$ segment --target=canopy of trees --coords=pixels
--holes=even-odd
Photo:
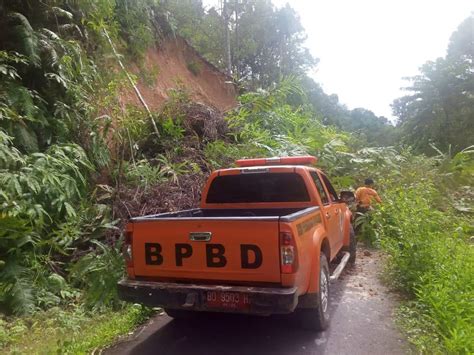
[[[422,66],[420,75],[408,79],[413,84],[406,89],[410,94],[394,101],[393,106],[394,113],[399,119],[399,125],[403,142],[412,145],[419,151],[433,154],[434,150],[429,148],[431,143],[444,151],[451,150],[455,152],[459,151],[474,143],[474,14],[461,23],[457,30],[451,37],[446,56],[426,63]]]
[[[285,77],[290,76],[301,78],[306,96],[315,115],[326,125],[333,125],[356,134],[372,145],[395,144],[395,129],[385,117],[377,117],[371,110],[363,109],[350,110],[339,102],[337,95],[327,95],[319,84],[307,76],[308,69],[317,65],[318,59],[313,57],[304,46],[306,35],[298,16],[289,5],[278,9],[268,0],[246,0],[224,1],[221,9],[212,8],[205,10],[201,1],[168,0],[163,6],[168,11],[175,30],[186,38],[209,60],[224,70],[226,66],[226,24],[229,31],[232,73],[236,81],[246,90],[267,89],[279,82]]]
[[[309,103],[313,110],[323,123],[327,125],[333,125],[345,131],[351,132],[360,138],[369,145],[376,146],[395,145],[397,136],[395,128],[385,117],[378,117],[370,110],[363,108],[348,109],[345,105],[341,104],[337,95],[333,94],[329,95],[325,93],[319,84],[309,77],[304,77],[302,81]]]
[[[231,70],[236,79],[248,88],[268,87],[280,81],[283,76],[302,74],[317,63],[317,59],[313,58],[304,44],[306,37],[304,30],[296,13],[289,5],[279,9],[274,6],[270,0],[250,0],[224,1],[222,9],[211,8],[205,12],[201,2],[195,1],[170,0],[164,5],[174,18],[177,31],[189,40],[208,59],[223,69],[226,67],[226,40],[225,35],[227,26],[229,33],[231,65]]]

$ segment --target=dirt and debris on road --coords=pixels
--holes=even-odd
[[[236,315],[215,314],[184,322],[176,321],[163,314],[157,315],[134,334],[104,352],[108,354],[283,354],[406,354],[410,348],[395,327],[393,321],[393,312],[397,305],[397,297],[380,283],[378,276],[382,266],[381,252],[359,248],[355,267],[344,271],[339,280],[332,284],[331,293],[331,325],[327,331],[317,333],[300,329],[296,321],[286,316],[256,317]]]

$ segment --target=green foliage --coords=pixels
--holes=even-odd
[[[143,159],[136,162],[135,165],[129,163],[125,163],[124,172],[124,176],[128,185],[134,186],[138,186],[146,188],[150,186],[167,180],[166,173],[159,165],[152,165],[149,160]]]
[[[21,252],[22,247],[29,241],[28,234],[24,235],[22,233],[28,230],[20,230],[21,225],[15,223],[13,231],[8,229],[12,226],[11,221],[1,219],[0,227],[6,227],[1,235],[2,239],[2,244],[9,244],[4,247],[9,249],[9,255],[2,255],[2,263],[0,279],[0,308],[2,312],[31,313],[34,309],[35,303],[32,283],[34,279],[34,272],[21,264],[21,257],[24,257],[26,253]]]
[[[51,146],[46,153],[35,153],[26,157],[22,157],[14,162],[18,165],[15,169],[0,169],[0,182],[2,186],[0,199],[2,212],[12,217],[19,217],[27,221],[39,231],[45,226],[67,217],[75,217],[76,213],[73,204],[85,196],[86,186],[86,175],[92,167],[84,151],[76,145],[64,145],[60,146]]]
[[[385,195],[386,202],[375,216],[375,223],[379,223],[379,237],[391,256],[390,263],[390,271],[394,280],[401,288],[417,297],[416,307],[421,309],[434,323],[442,345],[450,353],[468,353],[474,349],[472,341],[474,318],[474,307],[470,298],[474,290],[472,275],[474,268],[474,256],[473,249],[467,246],[467,225],[463,226],[462,221],[455,219],[453,215],[436,211],[428,197],[434,193],[433,187],[422,184],[409,188],[399,189]]]
[[[120,125],[115,131],[124,145],[130,148],[130,156],[134,156],[139,146],[148,139],[151,134],[151,127],[150,127],[146,112],[142,109],[132,106],[127,106],[126,110],[122,111],[118,117],[118,122]]]
[[[202,69],[200,63],[197,61],[192,61],[188,63],[187,62],[187,67],[190,72],[194,75],[197,76],[199,75]]]
[[[157,0],[142,0],[134,1],[133,6],[129,5],[127,0],[115,0],[116,5],[114,10],[116,19],[119,25],[121,38],[124,38],[127,44],[127,50],[132,58],[139,61],[143,56],[147,49],[152,45],[154,40],[153,21],[152,12],[157,3]]]
[[[108,207],[99,204],[91,205],[82,202],[86,197],[85,175],[90,167],[84,152],[80,148],[72,146],[52,146],[47,154],[37,153],[23,160],[23,164],[15,170],[0,169],[0,179],[3,183],[0,192],[0,259],[2,263],[2,272],[0,276],[0,306],[6,312],[25,313],[31,312],[38,307],[48,307],[62,302],[75,295],[66,287],[57,287],[51,282],[57,271],[62,269],[61,264],[55,260],[69,254],[92,239],[101,237],[106,230],[113,226],[109,223]]]
[[[92,118],[95,108],[91,99],[99,77],[95,66],[81,46],[84,34],[80,20],[70,12],[58,7],[51,1],[26,6],[21,1],[2,4],[0,19],[2,30],[0,45],[0,259],[2,270],[0,277],[0,307],[4,313],[27,313],[69,302],[77,296],[78,291],[71,288],[65,280],[66,269],[64,264],[78,248],[85,248],[91,239],[102,237],[105,230],[110,228],[108,206],[86,202],[91,196],[90,183],[97,168],[105,168],[109,163],[109,150],[105,141],[108,133],[109,122]]]
[[[101,312],[95,311],[88,311],[78,305],[65,309],[54,307],[46,311],[37,313],[33,316],[10,319],[0,318],[0,349],[5,353],[40,353],[87,354],[110,345],[120,336],[128,333],[144,322],[155,313],[152,309],[136,305],[129,305],[118,310]]]
[[[206,160],[212,169],[224,168],[233,166],[235,161],[244,157],[252,157],[265,156],[269,152],[260,145],[249,142],[238,144],[230,144],[227,142],[221,140],[217,140],[207,144],[204,149],[204,153]]]
[[[334,125],[347,131],[355,133],[370,145],[382,146],[394,144],[397,140],[395,129],[385,117],[377,117],[371,111],[360,108],[349,110],[339,102],[337,95],[327,95],[320,86],[306,75],[307,70],[319,62],[303,47],[306,36],[297,14],[289,5],[277,9],[269,0],[249,0],[236,2],[226,1],[226,10],[213,7],[206,10],[201,2],[173,0],[161,4],[161,9],[169,14],[169,21],[173,23],[176,31],[188,40],[206,58],[219,67],[225,69],[226,58],[225,23],[226,13],[229,21],[230,44],[233,76],[241,86],[256,91],[260,89],[269,90],[287,77],[295,76],[303,78],[303,89],[308,95],[308,103],[320,121],[327,125]],[[197,70],[189,65],[188,69],[196,75]]]
[[[92,241],[96,248],[95,252],[90,252],[73,265],[71,272],[71,277],[74,282],[77,283],[85,289],[85,296],[84,301],[86,306],[91,309],[98,310],[104,310],[112,306],[116,306],[120,304],[117,292],[117,282],[124,276],[124,265],[123,258],[121,254],[121,246],[110,247],[98,241]]]
[[[440,158],[434,159],[413,156],[405,152],[396,172],[392,166],[388,166],[392,174],[386,174],[384,179],[380,181],[383,204],[377,207],[370,215],[366,232],[368,237],[383,247],[389,253],[388,272],[393,285],[413,299],[409,305],[409,311],[416,319],[404,317],[403,324],[408,327],[412,340],[421,350],[428,351],[455,353],[471,353],[474,348],[472,340],[474,317],[474,309],[471,298],[474,291],[474,284],[472,276],[474,269],[474,250],[469,245],[469,239],[473,231],[467,215],[461,215],[451,207],[450,195],[452,190],[448,189],[447,180],[452,182],[452,174],[445,172],[452,165],[447,162],[440,164]],[[383,163],[377,162],[377,169],[384,171]],[[427,324],[431,325],[423,331],[417,331]]]
[[[239,80],[249,83],[249,87],[256,88],[261,87],[265,88],[279,82],[281,77],[292,75],[301,75],[318,62],[304,46],[306,35],[296,12],[288,5],[278,9],[269,1],[255,0],[250,0],[237,3],[230,2],[228,11],[231,19],[231,48],[234,65],[234,72]]]
[[[141,63],[140,64],[139,76],[141,81],[150,88],[153,88],[156,84],[159,79],[160,71],[160,67],[156,64],[149,64],[148,62],[146,66]]]
[[[306,37],[299,18],[293,9],[288,5],[282,8],[276,8],[270,1],[262,0],[248,0],[236,2],[227,2],[226,14],[213,7],[206,11],[200,1],[166,1],[162,6],[163,10],[171,14],[178,33],[189,40],[198,51],[214,64],[224,69],[225,57],[224,18],[229,17],[230,46],[233,65],[232,70],[236,79],[248,88],[267,88],[279,82],[281,78],[291,75],[301,75],[318,62],[303,45]]]
[[[173,161],[170,155],[158,154],[157,160],[161,165],[161,171],[163,175],[170,179],[172,182],[177,183],[179,176],[190,172],[188,166],[188,162],[173,162]]]
[[[429,147],[431,142],[443,150],[448,150],[451,146],[453,151],[457,152],[472,144],[474,133],[474,74],[472,67],[474,56],[472,40],[472,29],[474,25],[474,17],[472,13],[459,27],[457,31],[452,35],[446,57],[425,63],[422,67],[420,75],[408,79],[413,83],[407,89],[411,94],[395,100],[393,104],[394,114],[400,118],[399,124],[405,142],[412,145],[419,152],[434,154]]]
[[[345,131],[350,132],[360,140],[364,146],[387,146],[394,145],[398,139],[398,135],[396,129],[390,123],[387,118],[382,116],[378,117],[371,111],[363,108],[357,108],[350,110],[339,102],[339,97],[335,94],[329,95],[324,92],[321,86],[308,76],[302,79],[302,85],[307,96],[309,104],[314,112],[320,119],[323,124],[334,126]]]
[[[347,140],[349,135],[336,132],[334,129],[323,126],[304,106],[296,107],[287,104],[288,97],[301,96],[304,100],[304,95],[298,82],[295,78],[289,77],[273,88],[268,91],[261,90],[257,92],[245,94],[240,98],[241,106],[229,114],[227,118],[233,139],[238,143],[246,143],[260,148],[267,155],[273,156],[278,155],[319,154],[327,143],[334,139]]]
[[[80,204],[76,205],[76,215],[67,218],[56,226],[50,234],[50,238],[47,243],[52,250],[63,255],[69,255],[74,252],[77,248],[79,249],[98,239],[101,239],[107,231],[115,228],[116,221],[110,222],[110,206],[96,202],[93,204],[82,199]],[[103,199],[107,198],[107,194],[100,197]]]
[[[201,1],[187,0],[172,0],[174,1],[161,2],[160,5],[162,13],[166,14],[169,22],[169,33],[172,35],[179,34],[190,41],[195,48],[210,61],[215,64],[221,63],[223,55],[223,23],[222,19],[215,9],[206,12]]]
[[[149,308],[138,305],[130,305],[115,313],[110,311],[99,315],[96,319],[93,318],[89,325],[84,325],[80,328],[84,330],[80,337],[76,335],[66,342],[59,342],[58,347],[61,351],[73,353],[89,353],[98,348],[104,348],[111,345],[121,336],[129,333],[135,330],[138,326],[142,324],[155,314],[155,311]]]

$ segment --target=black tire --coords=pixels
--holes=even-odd
[[[348,249],[349,253],[350,253],[349,262],[352,266],[355,264],[356,258],[356,249],[357,242],[354,230],[352,225],[350,225],[350,241]]]
[[[167,315],[177,320],[186,319],[190,319],[196,317],[196,312],[192,311],[185,310],[179,309],[173,309],[165,308],[164,310]]]
[[[330,317],[329,310],[329,302],[330,298],[329,283],[329,268],[326,256],[323,253],[320,257],[320,263],[319,292],[314,295],[317,306],[314,308],[302,308],[295,311],[297,319],[303,329],[315,331],[322,331],[328,329]]]

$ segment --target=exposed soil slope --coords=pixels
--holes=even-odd
[[[146,54],[145,61],[143,68],[136,67],[131,70],[139,79],[138,86],[145,100],[151,109],[158,109],[169,98],[169,90],[175,88],[183,88],[189,93],[192,100],[198,102],[215,107],[222,112],[232,108],[236,106],[236,89],[231,78],[203,58],[200,54],[181,37],[165,39],[158,48],[150,48]],[[135,93],[131,90],[122,96],[122,103],[140,105]]]

